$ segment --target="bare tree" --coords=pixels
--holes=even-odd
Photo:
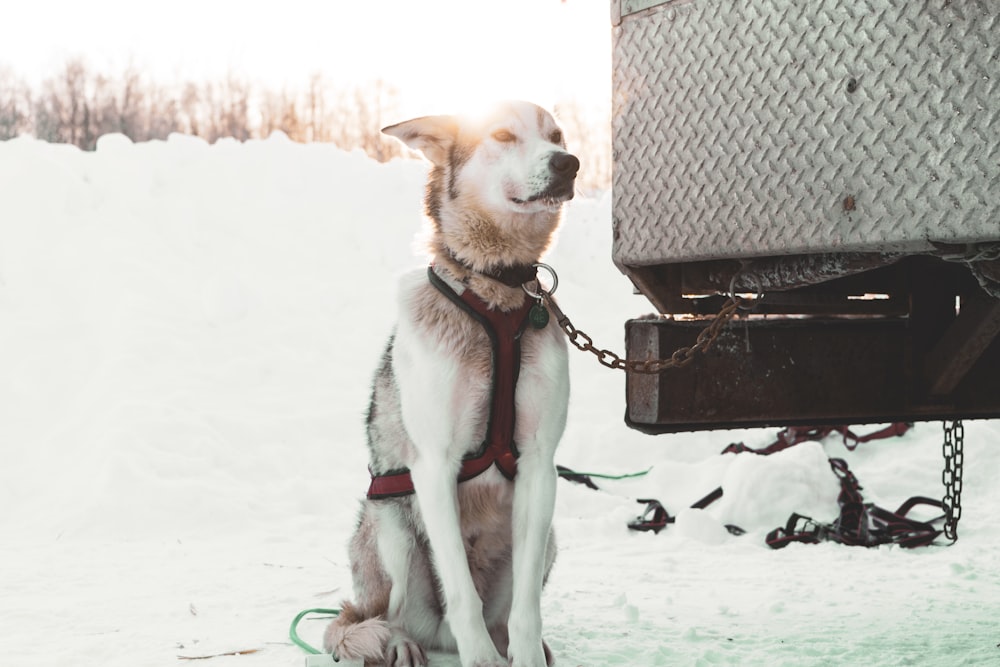
[[[388,124],[387,117],[397,117],[399,94],[398,89],[378,78],[370,88],[355,88],[355,108],[358,112],[354,122],[359,133],[357,144],[370,156],[380,161],[385,161],[403,154],[402,144],[383,135],[380,129]]]
[[[230,72],[221,90],[218,132],[216,138],[231,137],[243,142],[250,138],[249,108],[252,91],[251,85],[246,81],[240,79]]]
[[[259,107],[261,120],[258,130],[260,138],[269,137],[274,131],[281,131],[294,141],[306,141],[305,127],[299,116],[298,104],[293,96],[284,89],[279,93],[269,90],[262,91]]]
[[[184,84],[179,104],[180,118],[180,131],[195,136],[202,136],[206,123],[202,113],[201,92],[196,84],[189,82]]]
[[[326,124],[327,117],[326,84],[321,74],[315,72],[310,78],[306,100],[305,119],[307,131],[306,130],[306,141],[330,141],[330,136]]]
[[[165,139],[172,133],[183,131],[180,109],[181,103],[172,92],[164,88],[155,86],[147,86],[146,109],[142,123],[141,140],[160,139]]]
[[[30,106],[28,89],[24,82],[16,79],[10,69],[0,69],[0,140],[13,138],[28,130],[30,126]]]
[[[139,71],[133,66],[129,66],[118,80],[115,92],[111,93],[105,101],[105,118],[104,129],[108,132],[118,132],[138,141],[146,138],[143,131],[145,123],[143,117],[146,107],[145,90]]]
[[[251,137],[250,110],[252,91],[250,84],[231,73],[222,84],[208,82],[200,86],[192,83],[185,84],[180,101],[171,106],[177,114],[177,129],[194,135],[201,136],[210,142],[229,137],[244,141]]]
[[[81,58],[68,61],[60,75],[43,81],[41,92],[34,99],[32,110],[36,136],[50,142],[80,145],[85,132],[84,125],[85,118],[89,123],[89,112],[87,108],[85,87],[86,67]]]

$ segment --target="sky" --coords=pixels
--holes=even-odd
[[[379,79],[398,87],[404,100],[401,106],[414,112],[447,113],[462,105],[495,99],[520,98],[550,105],[561,99],[573,99],[585,105],[607,106],[610,95],[610,20],[607,0],[509,0],[489,2],[470,0],[396,0],[347,2],[343,0],[285,0],[268,4],[233,0],[174,0],[164,4],[129,0],[37,0],[6,5],[0,25],[0,66],[33,84],[59,70],[68,58],[82,56],[96,71],[120,72],[130,61],[160,81],[218,79],[231,72],[276,88],[301,86],[317,71],[335,83],[363,83]]]

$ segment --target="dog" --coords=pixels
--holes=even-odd
[[[367,427],[372,483],[349,547],[355,600],[346,602],[324,634],[324,648],[336,658],[361,659],[366,666],[416,667],[427,664],[428,650],[458,652],[462,667],[543,667],[554,663],[543,637],[539,598],[557,553],[552,527],[557,478],[554,454],[565,426],[569,391],[567,344],[556,322],[549,320],[537,288],[535,264],[549,247],[560,222],[563,204],[573,197],[579,160],[567,151],[562,132],[550,113],[529,102],[508,102],[478,117],[426,116],[386,127],[382,131],[423,154],[431,163],[424,200],[432,265],[401,278],[398,320],[374,378]],[[462,302],[476,302],[479,315]],[[530,325],[521,321],[530,310]]]

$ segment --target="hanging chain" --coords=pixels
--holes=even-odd
[[[557,322],[566,334],[572,344],[580,350],[593,353],[604,367],[642,374],[657,374],[672,368],[677,368],[685,366],[692,362],[696,354],[707,351],[718,337],[725,326],[741,307],[741,299],[729,297],[720,311],[698,335],[694,345],[677,349],[669,358],[644,360],[623,359],[615,352],[605,349],[597,349],[589,335],[575,328],[568,318],[551,298],[549,291],[541,290],[541,297],[556,316]]]
[[[944,460],[944,467],[942,478],[945,489],[945,494],[942,500],[945,516],[944,535],[953,542],[957,540],[957,527],[962,513],[961,500],[963,467],[964,463],[964,426],[961,420],[943,422],[944,434],[943,452]]]

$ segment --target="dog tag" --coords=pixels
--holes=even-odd
[[[540,301],[536,301],[536,302],[529,311],[528,316],[530,322],[533,328],[541,330],[547,326],[549,319],[549,315],[548,311]]]

